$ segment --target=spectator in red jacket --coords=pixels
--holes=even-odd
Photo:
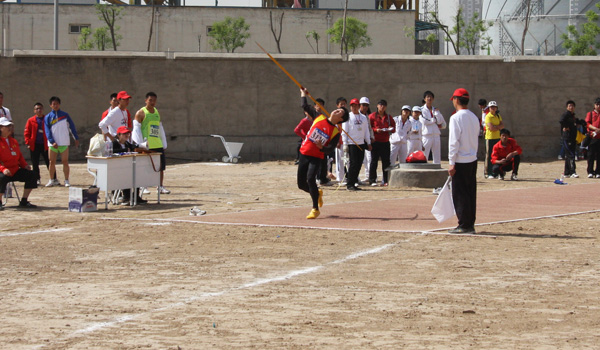
[[[30,152],[30,157],[32,164],[33,170],[36,175],[38,186],[41,182],[40,180],[39,159],[41,154],[48,169],[49,163],[47,140],[45,132],[43,105],[38,101],[34,106],[34,116],[28,119],[24,131],[24,137],[25,143]]]
[[[27,200],[32,189],[37,188],[36,178],[34,173],[26,162],[19,148],[18,142],[11,136],[13,123],[5,117],[1,117],[0,120],[0,210],[3,210],[2,202],[2,198],[5,192],[8,183],[17,181],[21,182],[25,182],[24,190],[19,207],[24,208],[37,208]]]
[[[522,148],[517,144],[516,140],[510,137],[510,131],[504,128],[500,132],[500,141],[493,146],[491,158],[492,158],[492,174],[499,179],[504,180],[504,177],[507,171],[512,170],[511,180],[518,181],[518,170],[520,162],[520,156],[522,153]]]

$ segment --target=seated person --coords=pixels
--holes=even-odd
[[[113,142],[113,154],[125,153],[129,152],[133,152],[138,146],[137,144],[129,142],[131,138],[131,131],[125,126],[120,126],[117,130],[115,138]],[[120,204],[125,206],[130,205],[131,191],[130,189],[123,189],[123,198]],[[148,201],[143,199],[139,196],[139,189],[136,190],[138,204],[144,204]]]
[[[503,180],[507,170],[512,170],[511,180],[518,180],[518,169],[520,162],[520,156],[522,153],[522,148],[517,144],[516,140],[510,137],[510,131],[504,128],[500,132],[500,141],[494,145],[491,156],[492,168],[492,174],[493,176]]]
[[[19,204],[19,208],[26,208],[30,209],[38,207],[32,204],[27,200],[32,189],[37,188],[37,176],[25,160],[20,150],[17,140],[12,137],[13,131],[13,123],[4,116],[0,120],[0,210],[4,209],[2,205],[2,198],[6,190],[7,183],[17,181],[25,183],[23,195]]]
[[[134,152],[135,149],[139,147],[136,143],[128,141],[131,139],[131,131],[125,126],[121,126],[117,129],[117,133],[115,139],[112,144],[113,148],[113,154],[126,153],[130,152]]]

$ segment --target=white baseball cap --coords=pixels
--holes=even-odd
[[[496,101],[490,101],[488,104],[488,108],[492,106],[496,106],[496,107],[498,106]]]
[[[365,97],[361,97],[360,102],[360,104],[370,104],[370,102],[369,98]]]
[[[0,125],[2,126],[6,126],[13,125],[12,120],[11,122],[8,118],[4,117],[1,117],[0,120]]]
[[[422,110],[420,106],[414,106],[412,109],[412,111],[422,112]]]
[[[402,108],[402,110],[409,110],[410,112],[411,108],[409,105],[404,105]]]

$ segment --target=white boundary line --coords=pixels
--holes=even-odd
[[[229,288],[216,292],[207,292],[189,297],[178,302],[172,303],[162,307],[153,309],[145,312],[118,317],[110,321],[96,323],[82,329],[77,330],[66,336],[57,340],[60,341],[95,332],[146,316],[160,312],[172,310],[199,300],[205,300],[210,298],[217,297],[230,293],[272,283],[288,280],[300,276],[316,272],[330,266],[337,265],[369,255],[376,254],[389,248],[412,240],[412,238],[406,240],[387,244],[348,255],[343,258],[326,263],[321,265],[309,267],[297,270],[293,270],[281,275],[270,278],[264,278],[234,287]],[[35,346],[34,349],[42,349],[46,347],[54,345],[55,342]]]
[[[71,228],[58,228],[56,229],[51,229],[36,231],[24,232],[6,233],[0,234],[0,237],[8,237],[26,235],[30,235],[42,233],[55,232],[68,231],[73,229]]]

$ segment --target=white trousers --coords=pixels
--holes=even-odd
[[[345,167],[344,154],[343,148],[336,148],[335,151],[335,161],[336,165],[335,174],[337,179],[340,183],[344,181],[345,174],[344,167]]]
[[[422,140],[424,149],[424,152],[426,159],[429,159],[429,153],[432,152],[433,154],[433,164],[441,164],[441,144],[439,135],[426,135],[422,136]]]
[[[405,163],[408,155],[407,151],[408,151],[407,143],[405,142],[400,142],[391,144],[390,163],[392,166],[398,163]]]
[[[365,170],[365,179],[368,179],[369,177],[369,172],[372,155],[371,156],[371,151],[370,151],[367,149],[365,149],[365,156],[363,161],[363,165]]]
[[[422,150],[422,143],[421,139],[411,139],[407,140],[407,155],[416,151],[421,150]]]

